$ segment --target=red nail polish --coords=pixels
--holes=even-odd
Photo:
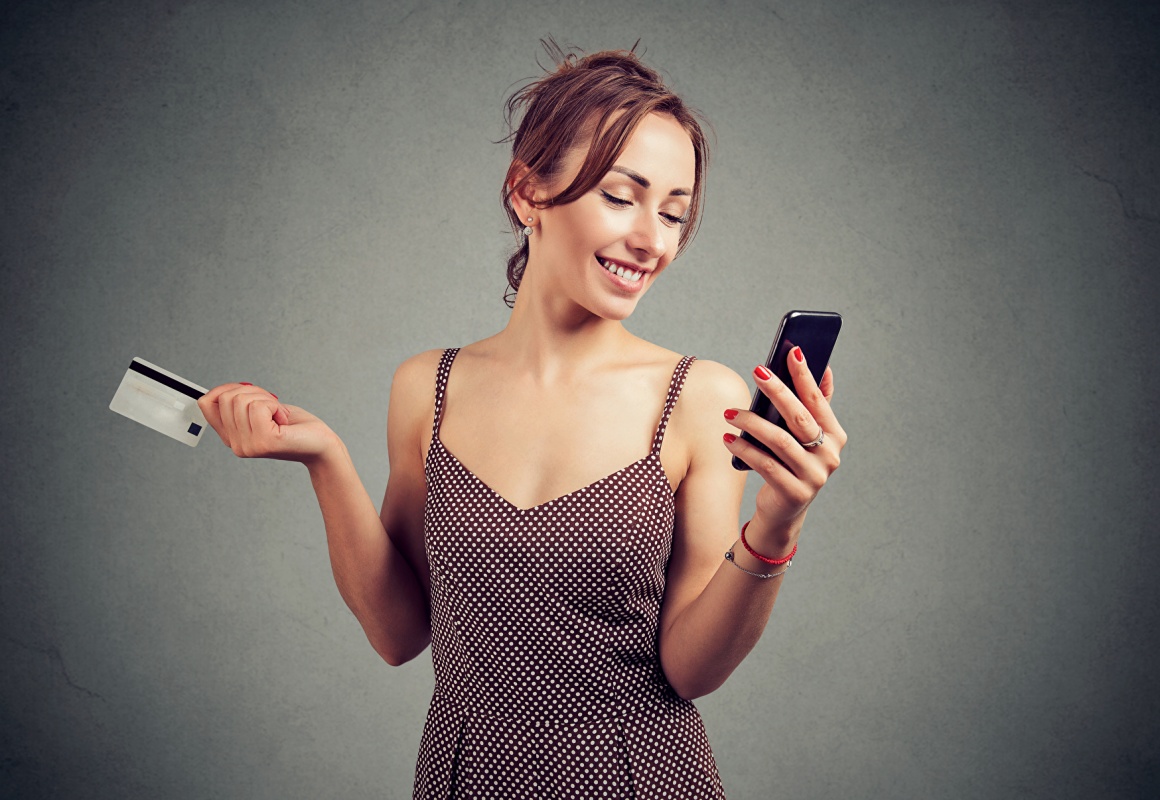
[[[248,382],[240,382],[240,385],[250,386],[254,385],[252,383]]]
[[[737,438],[734,434],[730,433],[725,433],[723,436],[725,443],[730,444],[734,442]]]
[[[726,420],[733,420],[738,415],[738,411],[735,409],[726,409],[724,412],[724,416]]]
[[[772,377],[772,373],[762,365],[758,365],[754,370],[754,375],[761,380],[768,380]]]
[[[278,396],[272,392],[271,391],[271,395],[276,399],[278,399]]]
[[[804,363],[804,356],[800,347],[800,346],[794,348],[793,352],[795,357],[799,363]]]

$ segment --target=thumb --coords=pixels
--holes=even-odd
[[[304,409],[293,405],[278,403],[277,409],[273,413],[272,418],[273,422],[280,426],[295,425],[316,420],[315,416]]]

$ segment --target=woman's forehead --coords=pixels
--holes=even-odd
[[[666,194],[677,188],[693,190],[695,182],[695,148],[687,131],[670,115],[653,112],[644,116],[636,126],[614,164],[643,177]],[[562,185],[567,185],[580,170],[594,141],[594,137],[577,143],[565,158]]]
[[[652,113],[644,117],[636,127],[616,161],[616,165],[631,170],[644,177],[667,194],[673,189],[693,190],[695,178],[695,150],[690,136],[675,118],[668,115]]]

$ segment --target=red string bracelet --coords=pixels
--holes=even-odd
[[[745,538],[745,531],[750,521],[747,521],[742,527],[740,533],[740,540],[747,552],[755,558],[766,564],[773,565],[783,565],[789,563],[797,552],[797,543],[788,555],[781,559],[773,559],[763,556],[755,551],[748,543]]]

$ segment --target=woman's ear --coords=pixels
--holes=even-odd
[[[514,161],[508,173],[508,184],[509,198],[513,209],[520,219],[524,221],[530,216],[534,216],[539,209],[539,204],[542,200],[541,194],[529,169],[521,163]]]

